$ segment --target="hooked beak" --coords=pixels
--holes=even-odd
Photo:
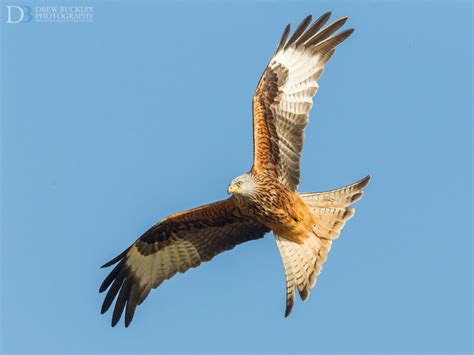
[[[230,194],[234,193],[237,189],[238,188],[234,185],[229,185],[227,190],[228,194]]]

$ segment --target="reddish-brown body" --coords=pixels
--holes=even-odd
[[[305,202],[294,192],[267,173],[259,174],[253,173],[256,183],[256,191],[250,198],[245,198],[235,195],[232,198],[242,213],[254,219],[268,227],[277,235],[283,236],[287,239],[298,243],[302,243],[309,236],[316,221]]]
[[[266,224],[276,235],[284,236],[288,240],[301,244],[312,233],[312,229],[316,221],[314,215],[310,213],[309,209],[303,200],[296,194],[290,192],[287,197],[291,202],[280,211],[285,215],[278,221]],[[260,222],[265,224],[263,220]]]

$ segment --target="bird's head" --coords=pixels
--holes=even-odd
[[[256,188],[256,182],[254,178],[251,174],[248,173],[241,175],[232,180],[228,187],[228,193],[240,196],[251,196],[255,192]]]

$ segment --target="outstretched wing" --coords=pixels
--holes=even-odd
[[[101,312],[105,313],[116,299],[112,320],[112,327],[117,324],[125,308],[125,326],[129,325],[133,317],[136,306],[142,303],[152,288],[157,288],[164,280],[169,279],[178,272],[184,272],[190,268],[199,266],[201,262],[210,260],[216,255],[230,249],[244,242],[260,238],[269,231],[265,226],[242,215],[231,199],[228,199],[169,216],[148,230],[131,246],[117,257],[102,266],[106,267],[118,263],[106,278],[98,291],[103,292],[108,289],[103,304]]]
[[[341,18],[322,30],[331,13],[325,13],[310,26],[311,15],[304,19],[288,41],[290,28],[289,24],[285,29],[279,44],[260,80],[253,98],[254,157],[253,170],[265,170],[271,173],[292,190],[296,190],[300,179],[300,160],[304,136],[304,129],[308,121],[308,114],[313,104],[312,98],[317,91],[318,87],[317,81],[323,72],[325,65],[334,52],[336,46],[350,36],[354,29],[349,29],[333,35],[346,22],[347,17]]]

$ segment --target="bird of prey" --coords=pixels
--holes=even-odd
[[[274,53],[257,86],[253,99],[253,126],[254,158],[251,170],[233,179],[228,187],[230,198],[192,209],[170,215],[149,229],[122,253],[102,266],[107,267],[117,264],[105,279],[100,287],[100,293],[108,290],[100,312],[105,313],[115,301],[112,318],[112,326],[116,325],[125,310],[125,327],[132,321],[137,305],[141,304],[152,290],[179,272],[184,272],[239,244],[261,238],[268,232],[273,232],[284,266],[286,281],[286,303],[285,318],[289,315],[293,306],[295,290],[299,291],[302,301],[307,299],[331,247],[344,225],[354,214],[352,204],[361,198],[364,188],[370,180],[369,176],[349,186],[325,192],[300,193],[296,191],[300,181],[300,162],[305,128],[313,103],[312,99],[319,87],[317,82],[337,46],[352,34],[353,28],[337,32],[346,23],[347,17],[341,18],[324,28],[331,14],[327,12],[312,23],[311,15],[305,18],[289,38],[290,26],[286,27]]]

